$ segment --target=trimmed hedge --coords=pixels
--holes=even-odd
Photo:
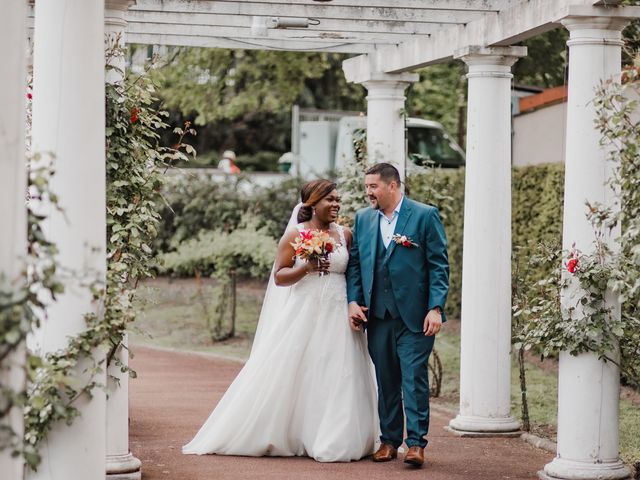
[[[450,289],[446,308],[448,315],[456,318],[460,317],[461,302],[463,233],[464,207],[464,169],[451,170],[439,169],[434,169],[426,172],[408,177],[407,182],[407,195],[417,201],[436,206],[439,210],[444,224],[448,242],[448,249],[450,268]]]
[[[514,168],[512,172],[512,220],[513,268],[524,267],[541,242],[557,246],[561,245],[564,164],[542,164],[533,166]],[[447,310],[450,316],[459,318],[461,306],[462,256],[464,208],[464,169],[450,170],[437,169],[411,176],[408,180],[407,194],[415,200],[439,207],[449,242],[450,278],[450,290]],[[541,266],[538,272],[529,272],[535,280],[548,276],[550,272]]]
[[[171,207],[165,206],[161,209],[163,221],[156,246],[160,252],[169,252],[181,245],[185,249],[188,240],[197,238],[202,231],[230,232],[238,228],[245,213],[250,213],[258,217],[257,226],[277,240],[280,236],[299,195],[300,180],[293,179],[280,185],[262,189],[254,187],[250,195],[242,185],[249,180],[235,176],[225,183],[217,183],[210,180],[187,178],[173,182],[164,193]],[[513,268],[526,268],[529,257],[534,254],[540,242],[559,247],[561,242],[564,166],[560,164],[543,164],[532,166],[514,168],[512,172],[512,212]],[[450,316],[459,318],[461,302],[462,260],[464,208],[464,169],[432,169],[408,177],[407,194],[415,200],[437,206],[442,216],[449,242],[450,276],[450,290],[447,310]],[[528,277],[537,280],[547,276],[550,272],[541,267],[535,272],[528,271]],[[341,188],[360,188],[359,184],[341,186]],[[181,271],[175,266],[168,270]]]

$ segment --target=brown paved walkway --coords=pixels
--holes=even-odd
[[[376,464],[367,459],[349,464],[322,464],[307,458],[266,458],[181,455],[181,446],[190,440],[241,367],[240,363],[184,353],[177,353],[134,347],[135,356],[130,363],[139,376],[130,383],[131,450],[143,463],[143,480],[225,480],[229,479],[316,480],[332,479],[383,480],[402,479],[459,480],[536,479],[535,473],[553,457],[549,453],[532,447],[519,439],[476,439],[456,437],[442,430],[450,418],[433,411],[429,446],[427,450],[427,466],[418,470],[407,467],[399,460],[385,464]]]

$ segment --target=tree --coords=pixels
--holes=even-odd
[[[564,85],[565,81],[565,71],[567,63],[566,48],[566,42],[568,38],[568,31],[563,28],[558,28],[521,42],[528,48],[528,54],[517,61],[513,69],[514,77],[514,83],[518,84],[548,88]]]
[[[322,75],[316,78],[308,78],[298,100],[298,104],[302,106],[328,110],[345,110],[366,111],[366,91],[364,87],[358,84],[348,83],[342,70],[342,61],[349,57],[344,54],[331,53],[320,55],[327,66]]]
[[[449,133],[457,136],[459,144],[463,145],[465,112],[466,100],[466,85],[465,68],[464,63],[457,61],[435,65],[419,70],[420,80],[410,87],[407,96],[407,111],[410,116],[421,117],[440,122]]]
[[[311,53],[191,48],[181,48],[174,51],[166,66],[160,70],[164,85],[161,91],[162,97],[168,107],[179,111],[186,115],[193,115],[195,124],[200,125],[223,120],[232,120],[260,113],[274,114],[289,109],[304,88],[306,79],[320,77],[328,67],[325,57]]]

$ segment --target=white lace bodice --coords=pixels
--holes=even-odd
[[[316,298],[320,301],[346,301],[346,288],[345,273],[348,265],[349,255],[343,226],[335,225],[339,235],[339,244],[329,256],[330,265],[329,270],[330,274],[321,276],[316,273],[311,273],[302,279],[293,286],[294,293],[304,295],[308,297]],[[306,261],[296,257],[295,264],[298,265]],[[297,225],[298,230],[304,229],[303,224]]]

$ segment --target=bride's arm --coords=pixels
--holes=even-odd
[[[350,251],[352,243],[353,237],[352,230],[348,227],[344,227],[344,234],[347,245],[346,244],[347,250],[349,250]]]
[[[296,229],[291,229],[284,234],[279,243],[275,263],[275,272],[274,279],[277,286],[290,286],[296,283],[306,276],[310,272],[318,270],[316,265],[308,262],[295,266],[295,251],[291,244],[300,233]]]

